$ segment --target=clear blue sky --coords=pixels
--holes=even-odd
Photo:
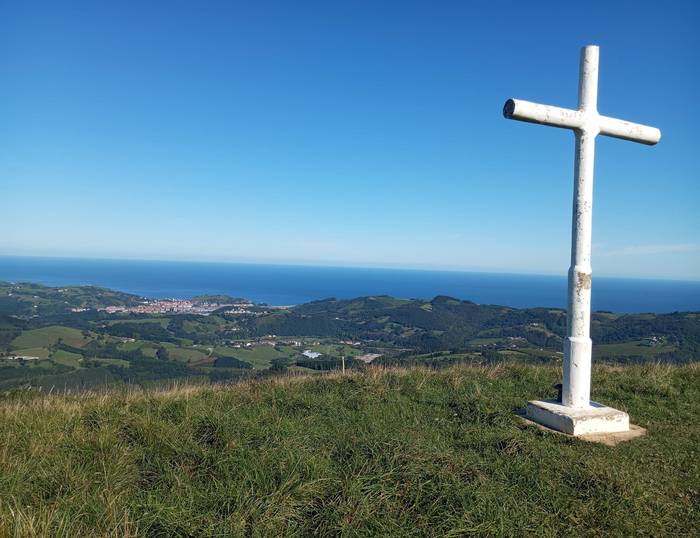
[[[602,137],[598,138],[594,214],[594,274],[700,279],[700,167],[698,158],[700,11],[698,2],[310,2],[255,2],[5,2],[0,9],[0,177],[3,219],[0,254],[240,261],[441,268],[565,274],[568,267],[574,136],[566,131],[504,120],[500,109],[509,96],[575,108],[580,46],[591,43],[601,45],[600,113],[661,127],[662,141],[656,148]]]

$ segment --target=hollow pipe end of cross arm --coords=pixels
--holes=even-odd
[[[511,98],[506,101],[503,107],[503,114],[504,118],[509,119],[513,119],[513,115],[515,111],[516,107],[516,101]]]

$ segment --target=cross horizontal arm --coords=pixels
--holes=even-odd
[[[603,116],[599,116],[598,123],[599,121],[600,134],[613,137],[641,143],[649,145],[653,145],[659,142],[661,137],[661,133],[659,129],[614,118]]]
[[[582,111],[535,103],[517,99],[510,99],[504,104],[503,113],[505,118],[546,125],[560,128],[592,130],[603,135],[651,145],[658,143],[661,137],[661,133],[659,129],[652,127],[596,114],[586,114]]]
[[[552,126],[554,127],[574,129],[583,127],[584,117],[583,113],[577,110],[573,110],[549,105],[545,105],[517,99],[509,99],[505,104],[503,110],[503,114],[505,118]]]

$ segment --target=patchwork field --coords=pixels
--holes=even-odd
[[[35,357],[44,358],[48,358],[50,354],[49,348],[41,347],[35,347],[31,348],[26,348],[16,349],[12,350],[12,354],[23,356]]]
[[[594,345],[593,350],[594,358],[605,357],[613,357],[622,355],[626,355],[646,357],[650,357],[654,355],[672,352],[676,350],[675,346],[663,343],[652,346],[643,341],[632,341],[619,344],[614,344]]]
[[[76,368],[80,366],[80,363],[83,358],[81,355],[63,350],[59,350],[50,355],[53,361],[59,364]]]
[[[288,358],[299,352],[290,347],[281,347],[282,351],[276,350],[273,346],[265,345],[261,345],[249,348],[238,348],[227,346],[218,346],[214,348],[214,353],[225,356],[231,356],[249,363],[256,369],[264,369],[269,368],[274,359]]]
[[[75,347],[82,347],[90,339],[83,336],[82,331],[70,327],[60,326],[51,326],[25,331],[11,342],[13,349],[19,349],[43,347],[48,347],[56,344],[59,340],[68,345]]]
[[[173,346],[168,346],[166,348],[170,357],[176,360],[186,362],[194,362],[208,358],[209,354],[207,348],[200,348],[196,349],[190,348],[184,348]]]

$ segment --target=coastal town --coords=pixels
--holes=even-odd
[[[239,315],[260,315],[265,311],[255,310],[256,305],[249,301],[245,301],[230,303],[224,303],[184,299],[169,298],[163,299],[147,300],[140,304],[133,306],[120,305],[103,307],[97,310],[112,314],[122,313],[141,314],[184,314],[207,315],[217,311],[222,314]],[[75,312],[81,309],[74,309]]]

